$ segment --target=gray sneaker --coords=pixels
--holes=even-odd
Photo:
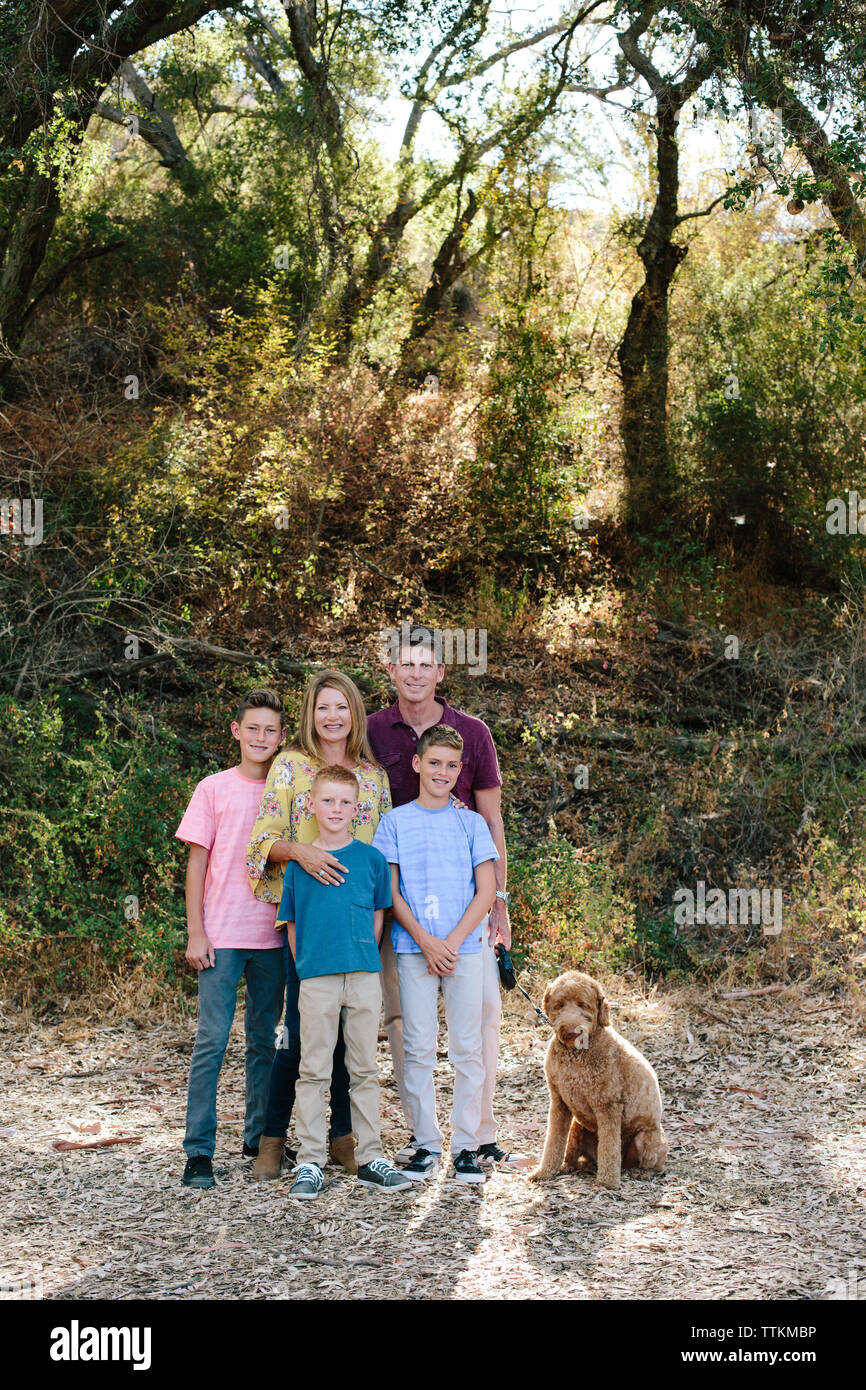
[[[357,1177],[361,1185],[392,1191],[406,1190],[412,1187],[412,1182],[406,1175],[383,1158],[377,1158],[366,1164],[359,1167]]]
[[[291,1197],[309,1200],[317,1198],[324,1182],[324,1176],[322,1170],[314,1163],[302,1163],[293,1170],[296,1176],[289,1193]]]

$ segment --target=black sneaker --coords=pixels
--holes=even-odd
[[[423,1148],[417,1148],[411,1161],[401,1170],[404,1175],[412,1181],[423,1181],[429,1178],[437,1169],[440,1159],[440,1155],[431,1152]]]
[[[182,1185],[194,1188],[211,1188],[215,1186],[215,1182],[211,1158],[203,1154],[188,1158],[182,1178]]]
[[[394,1155],[394,1162],[399,1165],[405,1164],[411,1161],[417,1150],[418,1144],[414,1134],[407,1143]]]
[[[469,1183],[485,1183],[485,1175],[477,1159],[476,1151],[462,1150],[453,1160],[455,1175],[458,1181]]]
[[[503,1150],[496,1142],[493,1142],[479,1146],[477,1153],[478,1162],[482,1165],[490,1165],[506,1169],[522,1167],[527,1163],[524,1155]]]

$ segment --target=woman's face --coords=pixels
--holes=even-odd
[[[350,708],[346,696],[339,690],[329,687],[325,687],[320,690],[314,705],[314,723],[316,734],[323,745],[341,743],[348,739],[352,730],[352,722]]]

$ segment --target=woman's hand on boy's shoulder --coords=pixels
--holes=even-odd
[[[294,844],[294,856],[300,867],[312,877],[323,884],[338,885],[344,882],[343,875],[349,872],[345,865],[334,855],[316,846]]]
[[[187,961],[198,971],[215,966],[215,955],[213,945],[203,930],[189,932],[186,954]]]

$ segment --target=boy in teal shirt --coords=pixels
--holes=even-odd
[[[286,867],[277,923],[285,922],[300,984],[299,1001],[301,1054],[295,1104],[295,1127],[298,1140],[298,1161],[290,1196],[315,1200],[323,1184],[323,1170],[327,1157],[327,1096],[339,1026],[342,1017],[353,1126],[357,1137],[358,1182],[391,1192],[410,1188],[412,1182],[383,1158],[381,1146],[377,1044],[381,1000],[379,944],[383,929],[384,909],[391,905],[390,870],[382,853],[352,838],[350,826],[358,804],[358,783],[354,773],[336,764],[319,770],[311,785],[311,804],[320,830],[315,845],[339,856],[348,871],[340,885],[322,884],[290,861]]]

